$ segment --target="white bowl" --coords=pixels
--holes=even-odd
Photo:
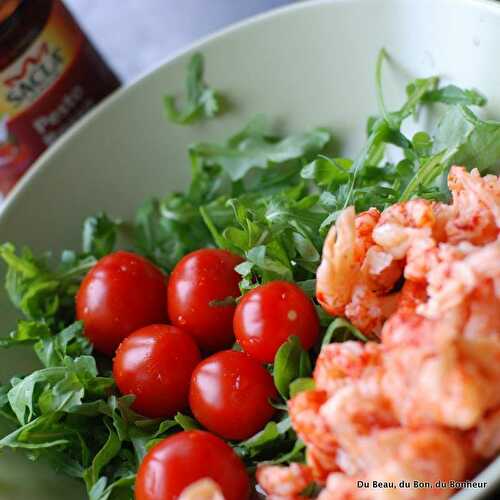
[[[293,131],[319,125],[330,127],[347,154],[355,152],[363,140],[365,119],[376,110],[373,78],[375,57],[382,46],[389,51],[392,61],[385,74],[385,92],[388,102],[397,105],[403,98],[405,82],[410,78],[438,74],[461,85],[480,88],[490,99],[488,111],[500,117],[500,73],[497,67],[498,48],[500,44],[500,4],[482,0],[321,0],[297,4],[234,26],[197,44],[113,96],[86,117],[41,158],[9,199],[0,216],[0,240],[30,245],[39,250],[73,248],[79,246],[81,223],[84,217],[101,210],[127,218],[145,198],[185,187],[189,174],[186,147],[195,140],[223,140],[257,112],[268,113],[280,128]],[[221,118],[191,127],[179,127],[165,122],[162,106],[162,95],[183,89],[185,64],[194,50],[201,50],[206,57],[208,81],[227,95],[233,104],[232,109]],[[85,498],[83,489],[78,482],[58,476],[42,465],[29,463],[21,454],[5,453],[0,456],[0,500],[48,500]],[[31,369],[36,363],[29,350],[16,349],[0,353],[0,380]],[[0,293],[0,333],[5,336],[13,325],[15,316],[2,289]],[[489,493],[500,478],[500,459],[481,474],[481,479],[488,481]],[[459,494],[461,499],[479,498],[487,490],[467,490]]]

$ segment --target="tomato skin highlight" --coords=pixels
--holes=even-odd
[[[175,267],[171,274],[168,287],[168,298],[167,302],[168,314],[172,324],[182,328],[193,336],[202,350],[208,352],[213,352],[230,347],[234,341],[233,320],[235,304],[220,305],[214,304],[214,301],[223,301],[231,297],[237,298],[240,294],[239,285],[241,277],[233,268],[243,261],[240,257],[224,250],[216,249],[202,249],[186,255]]]
[[[246,294],[238,304],[234,318],[234,329],[237,340],[245,352],[262,362],[273,362],[276,353],[281,345],[291,336],[298,336],[303,348],[309,350],[319,338],[319,321],[316,311],[312,302],[299,287],[292,283],[284,281],[273,281],[255,288]]]
[[[145,416],[153,418],[174,416],[177,412],[185,409],[188,405],[189,384],[192,372],[201,359],[198,347],[192,338],[179,328],[169,325],[156,324],[139,329],[126,338],[120,345],[113,361],[113,375],[121,394],[132,394],[136,396],[132,406],[135,411]]]
[[[85,334],[100,353],[112,356],[120,343],[125,337],[137,329],[150,324],[166,322],[165,302],[167,277],[163,272],[142,256],[129,252],[119,251],[104,257],[91,269],[82,282],[76,296],[76,315],[78,320],[83,320]]]
[[[244,466],[240,459],[226,443],[219,438],[207,432],[198,430],[179,432],[167,438],[158,444],[149,451],[139,468],[135,488],[135,500],[176,500],[185,488],[194,482],[204,478],[210,478],[218,484],[224,495],[225,500],[248,500],[250,492],[250,482]]]
[[[237,440],[247,439],[263,428],[275,413],[275,409],[270,405],[269,400],[278,396],[271,374],[254,359],[244,353],[229,350],[217,353],[205,359],[197,366],[192,374],[189,397],[190,408],[198,421],[210,431],[226,439]]]

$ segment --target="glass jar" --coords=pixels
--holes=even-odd
[[[119,80],[86,37],[72,16],[60,0],[0,0],[0,193],[6,195],[35,159],[73,123],[86,112],[120,85]]]

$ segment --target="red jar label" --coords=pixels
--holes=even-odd
[[[0,191],[7,192],[29,165],[75,121],[91,107],[117,87],[119,83],[88,41],[62,3],[56,0],[53,4],[47,23],[31,46],[14,62],[0,73]]]

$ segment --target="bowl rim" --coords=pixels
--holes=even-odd
[[[127,94],[144,83],[149,78],[159,73],[167,66],[186,56],[199,50],[207,44],[231,35],[235,32],[281,16],[285,16],[292,12],[315,8],[330,4],[363,4],[368,0],[297,0],[293,3],[277,7],[241,20],[199,38],[183,47],[179,48],[144,70],[116,90],[96,105],[67,130],[45,151],[41,154],[17,183],[4,200],[0,202],[0,228],[5,219],[13,213],[21,202],[21,193],[25,192],[34,178],[43,174],[44,170],[49,167],[51,161],[65,145],[89,126],[118,101],[124,99]],[[500,486],[500,456],[499,455],[470,481],[487,481],[487,476],[493,466],[498,468],[499,475],[488,482],[484,489],[465,488],[459,491],[451,497],[456,500],[485,499]],[[500,2],[493,0],[433,0],[444,4],[448,4],[450,8],[469,7],[500,17]],[[391,4],[411,4],[415,0],[376,0],[382,3]]]

